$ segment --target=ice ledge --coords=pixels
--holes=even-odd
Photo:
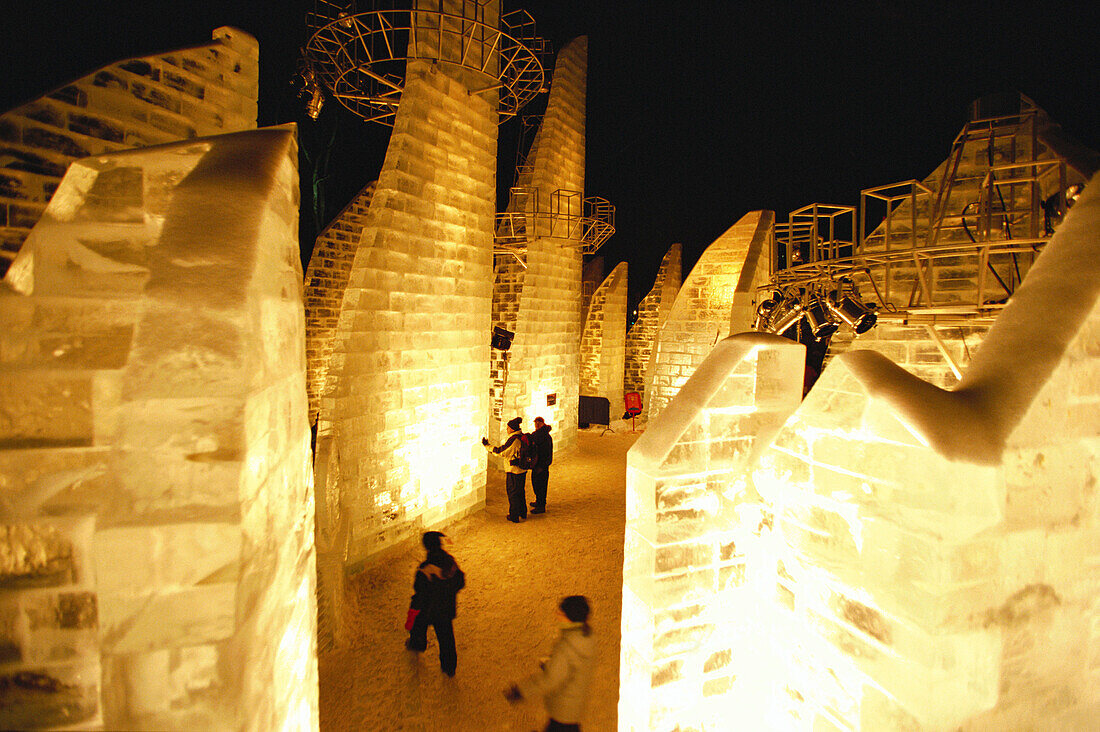
[[[1070,342],[1079,331],[1100,297],[1100,185],[1097,173],[1090,182],[990,330],[969,369],[953,391],[942,390],[910,374],[876,352],[850,351],[836,359],[847,367],[872,397],[889,404],[917,437],[948,459],[987,465],[999,463],[1008,438],[1062,358]]]
[[[647,467],[652,470],[661,465],[700,413],[726,385],[726,377],[742,362],[753,357],[758,350],[797,351],[800,358],[804,359],[804,346],[779,336],[763,333],[745,332],[728,337],[719,342],[664,410],[654,418],[629,452],[630,466],[635,467]],[[792,412],[797,405],[796,399],[789,405]]]

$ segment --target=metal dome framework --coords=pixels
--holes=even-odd
[[[500,123],[514,116],[546,88],[546,74],[539,56],[546,51],[546,41],[536,38],[534,20],[524,9],[501,15],[498,28],[487,21],[481,2],[463,2],[460,14],[445,11],[441,1],[435,9],[416,8],[358,10],[356,2],[337,3],[317,0],[314,11],[306,16],[311,35],[303,50],[311,70],[341,104],[365,120],[392,126],[401,99],[409,60],[445,64],[484,75],[485,85],[470,92],[480,94],[498,90]]]

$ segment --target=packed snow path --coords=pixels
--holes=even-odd
[[[351,580],[356,596],[351,646],[320,655],[320,722],[323,730],[479,730],[542,730],[548,720],[539,699],[511,706],[501,694],[513,681],[535,670],[538,660],[547,655],[557,634],[556,605],[562,596],[584,593],[592,603],[591,624],[598,640],[599,653],[583,729],[598,732],[616,729],[624,524],[626,453],[638,434],[581,431],[576,449],[557,456],[551,468],[547,512],[517,524],[508,523],[503,473],[491,465],[485,510],[442,529],[454,541],[450,549],[466,574],[467,586],[458,596],[458,616],[454,622],[458,659],[457,674],[452,680],[440,672],[435,635],[429,630],[429,648],[423,655],[404,650],[404,625],[415,569],[424,556],[419,544],[398,548]],[[527,500],[534,500],[528,479]]]

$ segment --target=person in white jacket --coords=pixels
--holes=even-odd
[[[587,621],[590,611],[586,597],[575,595],[564,598],[559,605],[559,616],[562,621],[559,636],[548,659],[541,663],[539,671],[512,686],[504,694],[512,704],[527,699],[542,697],[550,718],[545,732],[579,732],[593,670],[596,644]]]
[[[528,512],[525,492],[527,471],[518,465],[523,443],[526,437],[519,429],[523,418],[515,417],[507,423],[508,436],[504,444],[498,447],[493,447],[487,438],[482,438],[482,443],[490,454],[500,455],[506,467],[506,491],[509,504],[508,521],[517,523],[527,518]]]

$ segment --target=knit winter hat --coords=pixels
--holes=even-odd
[[[523,418],[519,417],[516,417],[511,420],[507,422],[508,427],[513,430],[518,431]]]
[[[586,622],[590,611],[590,609],[587,599],[583,596],[570,596],[563,599],[560,604],[560,609],[571,622]]]

